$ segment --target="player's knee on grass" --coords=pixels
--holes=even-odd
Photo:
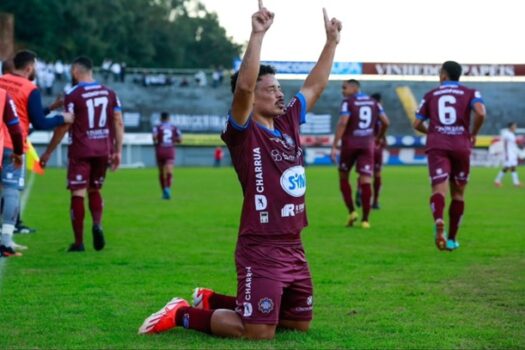
[[[240,317],[236,312],[232,310],[223,309],[215,310],[211,318],[211,330],[213,334],[217,336],[226,337],[239,338],[243,336],[245,329],[244,325]]]
[[[304,332],[308,331],[310,327],[311,322],[309,321],[305,321],[285,320],[280,320],[279,325],[279,327],[285,328],[286,329]]]
[[[274,338],[276,329],[276,325],[258,324],[244,324],[244,332],[243,337],[250,340],[270,340]]]

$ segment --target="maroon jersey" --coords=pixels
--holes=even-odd
[[[470,140],[470,118],[473,104],[477,102],[483,103],[481,95],[477,90],[471,89],[464,86],[457,82],[448,81],[443,83],[437,88],[432,90],[425,95],[416,113],[416,117],[421,120],[429,120],[427,143],[427,151],[432,149],[447,150],[469,150],[472,146]]]
[[[172,149],[175,144],[180,141],[181,136],[181,132],[179,130],[176,126],[169,122],[164,122],[157,125],[153,128],[153,136],[155,140],[155,147],[157,151],[164,149]]]
[[[384,113],[380,104],[376,101],[367,95],[362,93],[358,93],[343,100],[341,104],[340,117],[349,117],[345,130],[342,137],[342,148],[366,148],[371,147],[374,143],[374,129],[378,120],[380,115]]]
[[[287,237],[293,240],[299,238],[300,232],[307,224],[305,201],[306,181],[303,156],[299,136],[300,124],[305,122],[306,102],[302,94],[298,93],[290,102],[285,113],[274,120],[274,130],[270,130],[258,124],[250,118],[245,126],[237,125],[230,115],[227,126],[221,137],[227,145],[243,191],[244,197],[239,235],[243,236],[266,236],[271,239],[278,236]]]
[[[121,105],[115,92],[108,88],[96,82],[90,83],[80,83],[73,88],[66,94],[64,102],[67,112],[74,113],[75,119],[69,131],[69,147],[68,156],[75,158],[85,158],[107,156],[112,153],[113,141],[113,134],[114,112],[121,111]]]

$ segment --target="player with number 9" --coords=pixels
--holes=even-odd
[[[369,217],[371,202],[371,185],[374,168],[374,153],[375,143],[382,140],[389,125],[389,121],[380,104],[369,96],[360,91],[360,83],[353,78],[344,82],[342,86],[343,100],[341,104],[340,117],[334,138],[331,154],[332,161],[336,162],[337,149],[341,140],[341,153],[339,163],[339,176],[340,188],[345,203],[349,212],[349,218],[347,226],[353,226],[358,216],[353,203],[350,181],[350,173],[355,163],[359,178],[359,185],[363,213],[361,227],[370,228]],[[373,133],[379,119],[381,123],[379,132]]]
[[[458,229],[464,210],[464,191],[469,177],[471,148],[475,145],[475,140],[485,118],[485,108],[480,92],[458,83],[462,70],[461,65],[453,61],[446,61],[441,67],[439,76],[441,85],[427,93],[424,97],[416,113],[414,128],[419,131],[428,135],[426,150],[428,157],[428,165],[432,187],[432,194],[430,198],[430,204],[435,224],[435,242],[438,249],[452,251],[459,247],[456,237]],[[449,209],[449,226],[448,237],[446,237],[445,226],[443,216],[446,194],[449,190],[449,183],[452,200]],[[471,127],[471,113],[475,116]]]
[[[107,87],[95,81],[92,74],[92,61],[86,57],[78,57],[73,61],[71,69],[72,77],[77,84],[66,94],[64,104],[67,111],[75,114],[75,120],[71,126],[60,127],[56,129],[46,151],[41,157],[41,164],[45,166],[51,154],[61,141],[65,133],[69,130],[68,167],[68,188],[71,192],[71,218],[75,241],[69,248],[70,252],[84,251],[83,236],[84,206],[84,199],[87,192],[89,205],[93,221],[92,229],[94,250],[101,250],[106,246],[101,223],[103,208],[103,201],[100,191],[104,181],[108,164],[111,165],[112,170],[116,170],[120,163],[124,130],[120,102],[115,92]]]

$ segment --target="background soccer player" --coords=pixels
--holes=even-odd
[[[383,164],[383,151],[387,144],[386,137],[386,131],[381,139],[376,139],[374,151],[374,169],[373,188],[372,209],[380,209],[379,202],[379,196],[382,186],[382,181],[381,172]],[[379,118],[374,126],[374,136],[378,137],[380,132],[382,128],[382,122]],[[361,207],[361,193],[359,189],[359,182],[357,182],[357,189],[355,198],[356,206]],[[375,93],[369,96],[376,101],[381,105],[381,93]],[[388,120],[388,117],[385,112],[385,116]]]
[[[498,188],[502,186],[502,180],[506,172],[510,170],[514,186],[521,187],[517,171],[518,161],[518,149],[515,132],[516,132],[517,126],[517,122],[509,122],[507,129],[503,129],[501,132],[501,139],[503,143],[504,161],[503,168],[498,174],[495,180],[495,184]]]
[[[222,136],[230,151],[233,163],[243,190],[244,198],[236,255],[238,286],[236,298],[217,294],[210,290],[197,289],[195,295],[195,305],[203,309],[191,308],[183,299],[175,298],[160,311],[150,316],[139,329],[139,333],[154,333],[164,331],[175,326],[182,326],[222,336],[241,337],[252,339],[272,339],[278,326],[304,331],[309,328],[313,304],[311,277],[300,238],[301,229],[307,224],[304,197],[306,186],[303,155],[300,145],[299,126],[304,120],[306,111],[313,106],[327,84],[342,24],[336,19],[330,20],[324,11],[327,40],[319,59],[299,91],[287,106],[273,67],[260,65],[260,55],[263,39],[273,22],[274,14],[267,10],[259,0],[259,11],[252,16],[252,32],[239,72],[232,77],[232,89],[234,94],[227,127]]]
[[[175,159],[175,152],[174,145],[182,142],[182,135],[178,128],[173,124],[171,123],[169,114],[166,111],[161,113],[160,123],[153,128],[153,140],[155,147],[156,160],[159,172],[159,180],[164,199],[171,199],[171,190],[173,171],[173,167]]]
[[[4,142],[4,131],[6,129],[12,141],[13,152],[8,160],[2,160],[3,154],[0,154],[0,165],[11,163],[10,168],[13,169],[19,169],[23,164],[23,136],[22,131],[14,102],[12,100],[4,89],[0,88],[0,127],[4,130],[0,130],[0,147]],[[7,257],[22,254],[15,252],[11,235],[6,234],[2,234],[0,241],[0,257]]]
[[[36,75],[36,54],[27,50],[23,50],[16,53],[13,59],[12,71],[0,77],[0,87],[6,90],[15,103],[22,131],[24,146],[28,137],[30,124],[37,130],[49,130],[61,125],[72,122],[74,116],[70,113],[63,113],[47,119],[42,104],[40,91],[33,82]],[[2,199],[3,203],[2,210],[2,234],[6,243],[13,246],[12,237],[17,219],[20,205],[20,193],[24,188],[25,166],[14,168],[10,160],[13,150],[13,143],[5,127],[3,131],[4,137],[2,176]]]
[[[441,85],[427,93],[424,97],[416,113],[415,129],[427,135],[427,143],[426,150],[428,158],[428,165],[432,188],[432,194],[430,198],[430,204],[435,224],[435,238],[436,246],[441,250],[453,250],[458,248],[459,244],[456,239],[458,228],[464,212],[464,193],[470,170],[470,159],[471,149],[475,144],[476,137],[483,123],[486,113],[484,104],[480,93],[459,83],[462,70],[461,65],[453,61],[446,61],[441,67],[439,77]],[[452,199],[449,209],[449,226],[448,239],[446,238],[445,225],[443,218],[446,194],[449,190],[449,184]],[[474,115],[472,129],[470,128],[472,111]],[[428,127],[424,124],[428,120]]]
[[[88,194],[89,206],[93,221],[92,229],[94,250],[100,250],[104,248],[105,242],[101,223],[103,210],[103,202],[100,191],[104,181],[108,164],[111,164],[112,170],[116,170],[120,163],[124,130],[120,103],[115,92],[93,80],[92,72],[92,61],[86,57],[79,57],[73,61],[71,69],[72,77],[79,83],[66,94],[64,103],[68,112],[75,114],[75,121],[71,126],[61,127],[56,130],[45,152],[41,157],[41,162],[44,167],[53,151],[61,141],[65,133],[69,130],[71,141],[68,150],[68,188],[71,192],[71,218],[75,241],[69,248],[70,252],[84,251],[83,236],[84,206],[84,197]]]
[[[374,153],[375,145],[383,138],[389,122],[380,104],[376,101],[360,91],[360,84],[357,80],[351,79],[344,82],[342,87],[344,99],[341,104],[340,117],[335,134],[331,153],[331,157],[335,164],[338,147],[341,140],[341,153],[339,163],[339,182],[344,201],[349,212],[349,218],[347,226],[353,226],[358,216],[353,203],[349,177],[354,164],[359,175],[359,187],[361,195],[362,212],[363,214],[361,226],[369,229],[369,216],[371,201],[371,185],[374,168]],[[373,133],[379,119],[381,123],[377,134]]]

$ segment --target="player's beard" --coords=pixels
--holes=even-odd
[[[76,86],[78,83],[78,82],[74,76],[72,76],[71,81],[72,86]]]
[[[29,75],[28,78],[28,80],[33,81],[35,80],[36,76],[36,71],[33,67],[33,69]]]

